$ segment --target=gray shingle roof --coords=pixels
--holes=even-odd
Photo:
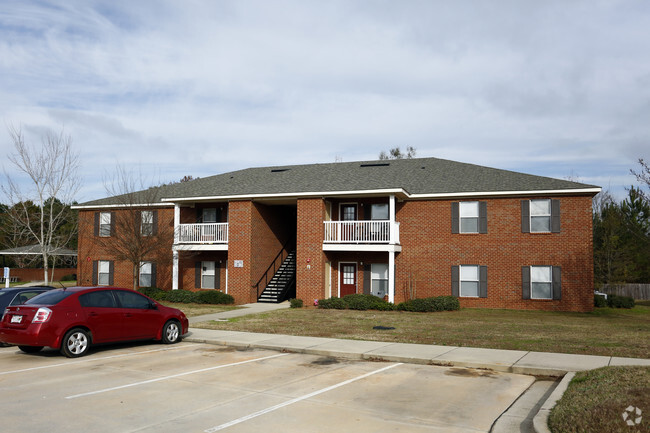
[[[410,159],[298,165],[250,168],[176,184],[159,187],[156,194],[159,199],[188,199],[195,198],[282,194],[288,196],[313,192],[318,193],[334,193],[340,191],[364,191],[390,189],[402,189],[409,195],[429,195],[513,192],[560,191],[595,189],[600,187],[575,182],[527,174],[435,158],[415,158]],[[80,204],[80,206],[98,206],[125,203],[116,196]]]

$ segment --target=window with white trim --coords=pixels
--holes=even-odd
[[[100,212],[99,221],[99,237],[111,237],[111,212]]]
[[[388,264],[371,264],[371,294],[378,297],[382,298],[388,294]]]
[[[459,202],[460,222],[460,233],[479,233],[479,201],[473,202]]]
[[[153,269],[152,262],[145,262],[140,262],[139,281],[139,287],[152,287],[152,274]]]
[[[543,199],[541,200],[530,200],[530,232],[551,232],[551,199]]]
[[[149,236],[153,235],[154,229],[154,218],[153,211],[147,210],[141,212],[141,236]],[[147,287],[149,286],[144,286]]]
[[[385,203],[376,203],[371,205],[371,220],[389,220],[389,205]]]
[[[479,266],[473,265],[459,265],[460,287],[460,297],[479,297]]]
[[[215,286],[216,267],[216,262],[212,261],[202,261],[201,282],[201,288],[208,289],[213,289],[217,286]]]
[[[553,290],[552,286],[553,282],[552,273],[552,266],[530,266],[531,286],[531,299],[553,299]]]
[[[110,285],[110,261],[102,261],[98,261],[97,272],[98,272],[97,279],[98,285],[102,286],[106,286]]]

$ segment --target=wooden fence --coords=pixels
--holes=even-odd
[[[628,296],[633,298],[637,300],[650,300],[650,284],[606,284],[599,290],[607,294],[611,294],[623,296]]]

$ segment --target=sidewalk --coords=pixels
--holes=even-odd
[[[569,372],[588,370],[606,366],[631,365],[641,365],[650,366],[650,359],[628,358],[494,349],[367,341],[244,332],[190,328],[189,334],[185,337],[186,341],[223,345],[241,348],[256,348],[337,357],[360,359],[485,369],[502,372],[542,376],[560,377]],[[257,303],[241,305],[245,308],[190,318],[190,324],[211,320],[226,320],[230,318],[285,308],[289,308],[289,302],[278,304]]]
[[[501,372],[558,378],[563,377],[561,381],[537,381],[505,412],[496,420],[490,432],[497,433],[514,431],[548,433],[547,420],[551,410],[562,396],[575,372],[607,366],[628,365],[650,366],[650,359],[645,359],[523,351],[368,341],[244,332],[191,328],[184,341],[230,346],[238,348],[252,348],[344,358],[485,369]],[[290,307],[286,302],[281,304],[245,304],[241,309],[190,318],[190,324],[211,320],[221,320]]]

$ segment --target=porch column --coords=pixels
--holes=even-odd
[[[175,203],[174,208],[174,244],[178,244],[180,235],[179,231],[180,221],[180,207],[178,203]]]
[[[172,290],[178,290],[179,286],[179,255],[178,251],[174,250],[173,253],[173,259],[172,286]]]
[[[395,232],[395,195],[391,194],[389,197],[389,231],[390,235],[389,244],[395,244],[396,235]],[[393,257],[394,259],[394,253],[392,253]],[[389,273],[390,276],[390,270]],[[390,285],[390,279],[389,282]]]
[[[389,252],[388,275],[388,290],[389,302],[394,303],[395,299],[395,254],[394,250]]]

